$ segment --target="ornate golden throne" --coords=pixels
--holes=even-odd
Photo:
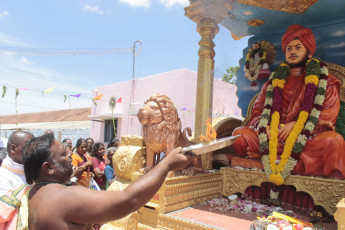
[[[297,192],[306,192],[313,198],[314,204],[323,207],[329,214],[334,215],[336,211],[336,205],[341,199],[345,197],[345,180],[341,179],[333,179],[317,177],[290,175],[286,179],[284,185],[291,185],[295,187]],[[264,172],[251,171],[231,168],[232,167],[221,167],[222,179],[222,190],[221,192],[225,197],[237,193],[244,193],[247,188],[251,186],[256,186],[260,187],[263,182],[268,182],[267,178]],[[328,68],[330,73],[338,78],[341,83],[340,95],[341,107],[336,126],[336,130],[344,136],[345,132],[345,128],[343,120],[345,116],[345,67],[335,64],[327,63]],[[243,121],[233,118],[226,118],[219,122],[215,127],[218,139],[219,138],[230,136],[235,128],[248,125],[254,104],[258,95],[258,93],[251,101],[248,107],[247,117]],[[221,152],[234,153],[234,151],[230,146],[226,149],[222,149]],[[334,216],[337,220],[337,215]]]

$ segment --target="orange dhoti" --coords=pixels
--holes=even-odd
[[[339,178],[345,178],[345,154],[344,149],[345,149],[343,137],[339,133],[332,131],[325,131],[316,135],[310,140],[308,140],[295,168],[292,173],[294,174],[332,177]],[[251,152],[260,153],[259,146],[259,139],[256,131],[248,127],[240,127],[234,130],[233,135],[241,135],[232,146],[238,154],[244,157],[247,156],[247,152]],[[279,143],[278,154],[282,153],[284,145]]]

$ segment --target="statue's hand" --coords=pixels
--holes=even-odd
[[[261,158],[261,154],[253,152],[247,152],[248,157],[251,159],[260,159]]]
[[[296,123],[296,121],[293,121],[285,124],[284,125],[278,132],[278,141],[282,142],[285,141],[291,132],[293,128]]]
[[[270,137],[270,128],[267,124],[266,128],[266,132],[269,139]]]
[[[320,119],[319,118],[318,123],[316,128],[319,130],[326,130],[335,131],[335,127],[333,125],[331,121],[327,121]]]

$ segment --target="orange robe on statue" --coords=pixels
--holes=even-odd
[[[345,178],[345,142],[343,137],[338,133],[334,131],[328,131],[319,127],[314,130],[314,135],[311,140],[308,140],[295,168],[292,173],[295,174],[305,175],[324,176],[340,178]],[[305,88],[304,79],[305,71],[301,77],[289,76],[288,77],[283,90],[283,98],[280,116],[280,124],[285,124],[297,120],[303,101]],[[329,73],[327,88],[325,98],[320,115],[319,119],[330,121],[335,124],[340,108],[340,100],[339,96],[340,86],[340,82],[333,76]],[[259,140],[257,132],[253,128],[247,127],[240,127],[234,130],[233,135],[242,135],[236,141],[233,146],[237,153],[243,157],[247,156],[247,151],[260,153],[259,144]],[[264,106],[268,82],[266,82],[263,87],[254,105],[249,126],[257,128]],[[278,154],[283,153],[284,143],[278,143]]]

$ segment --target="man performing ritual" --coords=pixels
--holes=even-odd
[[[33,184],[28,196],[28,225],[30,230],[65,229],[88,229],[86,225],[97,223],[103,223],[124,217],[134,211],[146,204],[156,193],[163,182],[169,171],[181,169],[190,163],[194,157],[190,155],[185,155],[179,154],[182,148],[176,148],[162,161],[147,174],[129,185],[124,191],[96,191],[80,186],[65,186],[65,183],[69,181],[72,171],[71,158],[66,152],[66,146],[61,144],[55,139],[53,135],[49,134],[32,139],[24,148],[25,155],[24,162],[25,175],[28,183]],[[20,213],[25,212],[24,207],[20,207]],[[22,215],[21,222],[24,222]]]
[[[232,146],[240,156],[256,159],[261,157],[264,169],[268,177],[269,181],[277,185],[282,185],[285,179],[290,173],[304,175],[322,176],[336,178],[345,178],[345,146],[343,137],[333,130],[340,108],[340,100],[339,96],[340,82],[328,72],[327,66],[320,60],[312,57],[316,49],[316,43],[312,31],[299,25],[291,25],[282,38],[282,49],[285,54],[286,62],[281,64],[276,71],[264,85],[254,105],[250,121],[250,127],[241,127],[234,130],[233,135],[241,135]]]

